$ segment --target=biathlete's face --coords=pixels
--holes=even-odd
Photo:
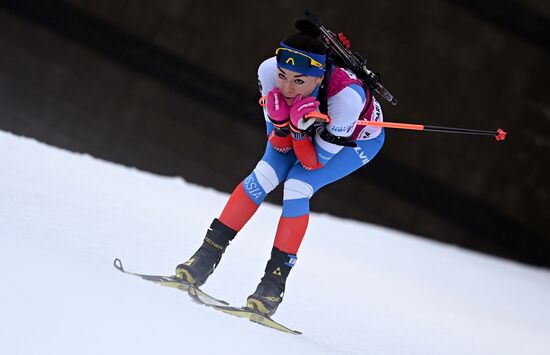
[[[277,86],[283,95],[287,104],[290,105],[295,97],[300,94],[304,98],[311,95],[317,86],[321,84],[323,77],[318,78],[318,77],[307,76],[303,74],[285,69],[278,68],[276,78]]]

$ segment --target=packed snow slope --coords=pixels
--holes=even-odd
[[[0,297],[0,354],[19,354],[267,354],[550,354],[550,272],[428,241],[380,227],[314,213],[297,264],[289,278],[284,301],[274,318],[290,327],[301,330],[303,335],[286,334],[194,304],[186,294],[119,273],[113,266],[113,258],[120,257],[128,270],[149,273],[172,274],[175,265],[187,259],[197,249],[212,218],[219,214],[228,195],[175,178],[162,177],[51,147],[35,141],[0,131],[0,270],[2,277]],[[217,270],[202,289],[239,307],[256,287],[269,255],[281,208],[266,204],[233,242]]]

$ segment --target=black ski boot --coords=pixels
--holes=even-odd
[[[225,225],[217,219],[214,219],[205,237],[202,245],[188,261],[176,267],[175,276],[176,277],[195,285],[199,286],[205,283],[207,279],[212,273],[220,261],[223,253],[232,239],[236,236],[237,232]]]
[[[255,292],[247,298],[247,305],[246,307],[267,316],[273,315],[282,301],[284,295],[286,280],[290,272],[296,261],[296,255],[285,253],[274,247],[271,253],[271,259],[269,260],[265,269],[265,273]]]

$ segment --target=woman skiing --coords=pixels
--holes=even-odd
[[[198,286],[203,285],[216,267],[229,243],[250,219],[268,194],[280,184],[284,183],[283,206],[270,258],[265,269],[265,273],[255,291],[247,298],[247,307],[268,316],[272,315],[282,301],[287,278],[297,259],[296,255],[307,229],[309,217],[309,201],[314,194],[324,186],[341,179],[368,163],[380,150],[384,141],[384,129],[356,125],[359,119],[382,121],[382,110],[368,88],[364,87],[352,72],[332,64],[327,58],[326,48],[320,40],[300,31],[283,40],[275,52],[276,56],[266,60],[259,66],[258,77],[267,128],[267,143],[264,155],[251,173],[236,187],[219,217],[213,220],[201,246],[188,261],[176,267],[176,277]]]

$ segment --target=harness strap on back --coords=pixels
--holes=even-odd
[[[319,111],[325,114],[328,114],[328,86],[329,82],[332,72],[332,63],[329,61],[327,61],[325,75],[321,84],[317,97],[318,101],[320,102]]]

